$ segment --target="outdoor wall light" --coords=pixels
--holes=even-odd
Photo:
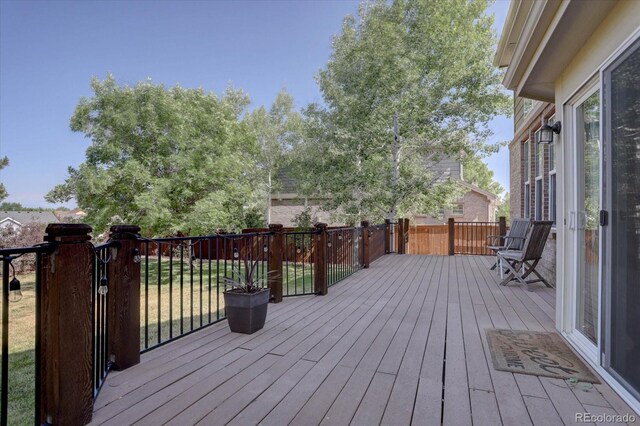
[[[10,301],[12,302],[16,302],[22,299],[21,284],[19,280],[14,276],[12,280],[11,280],[9,284],[10,296]]]
[[[547,144],[552,143],[554,138],[553,134],[560,134],[561,130],[561,121],[556,121],[553,125],[545,124],[540,130],[537,134],[537,143]]]

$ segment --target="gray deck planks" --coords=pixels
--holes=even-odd
[[[572,424],[577,411],[596,414],[633,413],[606,383],[584,391],[562,381],[493,370],[484,328],[510,328],[534,330],[554,330],[555,290],[541,287],[529,292],[516,285],[498,287],[499,275],[489,270],[488,258],[473,256],[409,256],[389,255],[331,288],[328,295],[296,297],[270,307],[266,328],[251,336],[230,333],[225,321],[142,355],[142,364],[109,376],[96,404],[93,424],[201,424],[205,425],[300,424],[362,425],[377,424],[445,424]]]

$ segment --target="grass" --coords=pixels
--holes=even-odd
[[[149,259],[148,265],[143,261],[141,265],[141,348],[151,347],[170,338],[216,321],[224,317],[224,276],[231,276],[233,268],[239,268],[244,274],[244,266],[237,262],[212,260],[210,265],[208,260],[195,260],[192,266],[187,258],[181,263],[179,259],[164,259],[159,263],[157,259]],[[313,265],[296,263],[286,261],[283,265],[283,295],[309,294],[313,292]],[[257,276],[262,278],[267,276],[267,262],[259,262]],[[182,284],[180,279],[182,267]]]
[[[181,264],[179,260],[170,261],[166,258],[159,263],[156,259],[149,259],[148,267],[144,260],[141,264],[141,317],[140,338],[141,348],[145,348],[145,339],[150,347],[189,331],[224,318],[223,278],[231,275],[232,261],[212,261],[209,267],[209,260],[197,261],[191,266],[188,259]],[[33,424],[35,381],[35,274],[19,274],[23,298],[19,301],[9,303],[9,403],[8,424],[14,425]],[[283,264],[283,295],[313,293],[313,265],[289,262]],[[346,268],[335,268],[332,282],[350,275]],[[258,276],[266,276],[267,265],[260,263]],[[181,265],[183,273],[182,288],[180,284],[180,269]],[[181,322],[180,311],[184,315]],[[145,318],[149,319],[145,328]]]
[[[21,283],[21,289],[23,296],[19,302],[9,302],[9,370],[8,381],[9,387],[8,410],[8,424],[13,425],[33,424],[34,420],[35,388],[35,295],[35,275],[31,273],[17,276]]]

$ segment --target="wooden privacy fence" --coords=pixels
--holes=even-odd
[[[410,227],[409,234],[409,254],[449,255],[448,249],[449,235],[448,225],[419,225]]]
[[[418,225],[409,228],[409,242],[408,254],[446,255],[462,254],[469,255],[493,255],[492,251],[487,248],[487,237],[491,235],[506,235],[507,228],[505,217],[500,217],[498,222],[456,222],[452,217],[447,224],[437,225]]]

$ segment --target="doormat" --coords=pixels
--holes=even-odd
[[[583,362],[575,355],[558,334],[551,332],[542,332],[496,329],[487,329],[486,334],[495,370],[564,379],[571,379],[583,382],[600,383]]]

